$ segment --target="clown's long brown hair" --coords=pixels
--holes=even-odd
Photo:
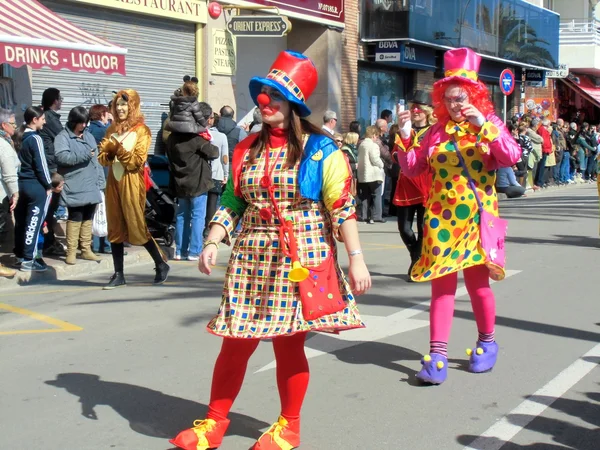
[[[307,120],[300,118],[293,104],[290,104],[291,107],[290,112],[288,133],[287,140],[287,148],[288,148],[285,166],[289,168],[293,167],[301,158],[303,153],[303,134],[315,134],[326,135],[322,130]],[[266,147],[269,142],[269,134],[270,126],[264,122],[258,138],[250,148],[249,155],[248,164],[253,164],[261,150]]]
[[[144,118],[140,108],[140,99],[139,95],[136,91],[129,89],[125,89],[119,91],[115,96],[111,106],[111,113],[113,116],[113,121],[112,125],[116,133],[120,135],[136,126],[136,125],[144,123]],[[121,122],[118,119],[117,111],[116,110],[118,99],[126,100],[128,104],[128,115],[126,120]]]

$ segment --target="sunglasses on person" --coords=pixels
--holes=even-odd
[[[410,109],[411,112],[416,114],[425,113],[418,105],[413,105]]]
[[[464,94],[461,95],[452,97],[450,97],[444,96],[444,102],[448,104],[453,104],[462,105],[468,101],[468,96]]]
[[[334,141],[337,143],[343,143],[343,140],[337,139]]]

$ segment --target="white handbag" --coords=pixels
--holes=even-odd
[[[92,223],[92,234],[98,237],[106,237],[108,233],[107,225],[107,221],[104,192],[100,191],[102,200],[101,203],[97,204],[95,212]]]

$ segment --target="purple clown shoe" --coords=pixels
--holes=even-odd
[[[421,361],[423,368],[416,374],[416,378],[422,382],[437,385],[443,383],[447,377],[447,370],[448,362],[447,357],[433,352],[431,355],[425,355]]]
[[[490,372],[496,363],[498,354],[498,346],[496,342],[483,342],[477,341],[475,349],[467,349],[467,355],[470,356],[469,365],[469,371],[475,373]]]

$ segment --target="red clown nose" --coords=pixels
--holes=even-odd
[[[270,104],[271,100],[267,93],[262,93],[257,96],[257,101],[259,105],[264,106]]]

